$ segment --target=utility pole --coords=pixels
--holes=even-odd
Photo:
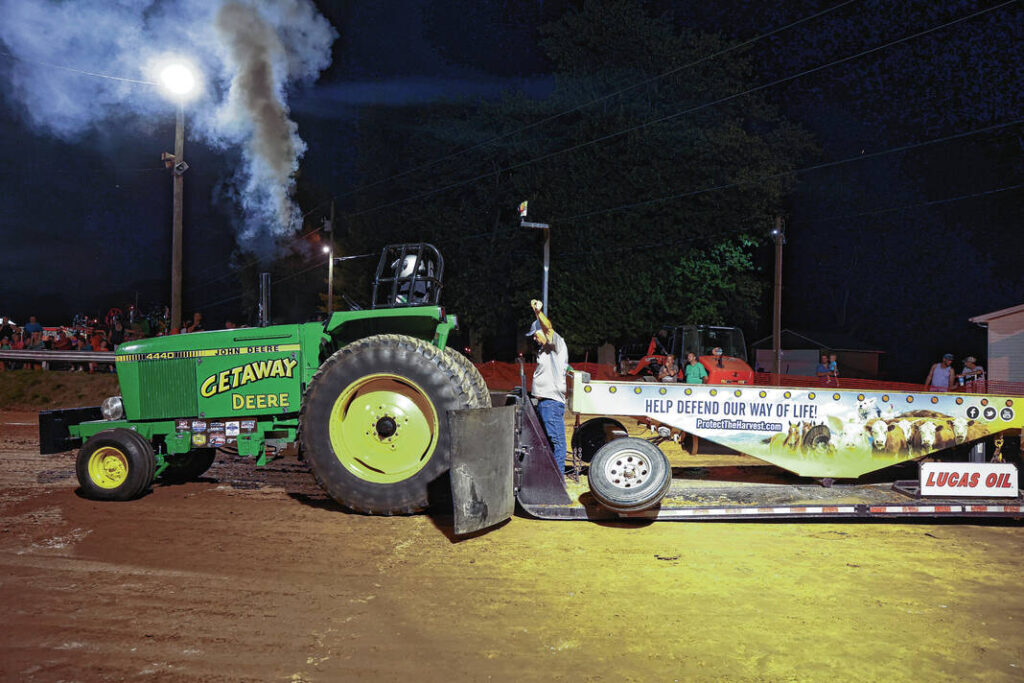
[[[781,215],[775,218],[774,228],[771,232],[775,245],[775,269],[773,315],[773,346],[774,364],[773,371],[776,375],[776,383],[780,382],[778,375],[782,373],[781,326],[782,267],[783,246],[785,242],[784,223]]]
[[[172,251],[172,265],[171,322],[171,329],[178,328],[183,321],[181,296],[182,290],[182,228],[183,196],[183,175],[188,166],[183,163],[184,131],[184,118],[183,103],[179,101],[176,114],[175,145],[172,171],[173,185]]]

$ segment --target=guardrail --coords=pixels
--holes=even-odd
[[[115,363],[115,352],[74,351],[32,350],[0,350],[0,360],[56,362],[69,362],[82,363],[86,362],[101,363]]]

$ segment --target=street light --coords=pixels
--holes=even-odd
[[[162,158],[168,168],[172,168],[173,188],[172,243],[171,326],[172,330],[182,322],[181,298],[182,262],[182,216],[183,176],[188,167],[184,159],[184,102],[198,92],[196,72],[190,65],[181,61],[168,61],[159,70],[159,81],[168,96],[177,103],[174,155],[163,153]]]

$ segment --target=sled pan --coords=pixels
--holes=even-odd
[[[516,405],[495,408],[449,411],[448,416],[452,440],[450,475],[454,514],[454,533],[460,535],[467,534],[493,526],[510,518],[515,511],[515,497],[513,491],[513,474],[515,445]]]

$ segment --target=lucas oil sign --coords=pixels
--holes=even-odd
[[[1015,497],[1019,495],[1017,469],[1013,464],[1005,463],[925,462],[920,465],[920,490],[922,495],[950,497]]]
[[[241,413],[256,414],[292,412],[298,410],[299,389],[297,367],[299,363],[294,353],[286,357],[266,358],[239,363],[240,357],[226,354],[209,360],[197,366],[201,411],[208,416],[229,416]]]

